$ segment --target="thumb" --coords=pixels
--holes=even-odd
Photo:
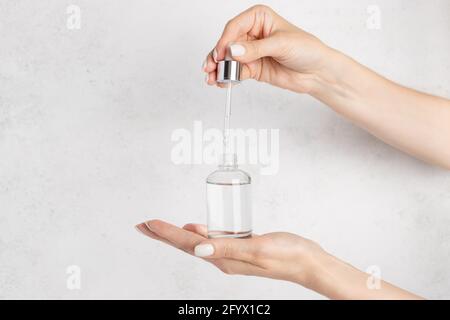
[[[265,39],[242,42],[230,43],[229,49],[230,53],[234,60],[239,61],[243,63],[249,63],[253,61],[257,60],[263,57],[272,56],[277,56],[280,50],[280,44],[275,37],[270,37]]]
[[[204,241],[199,244],[195,246],[194,251],[195,255],[199,257],[215,259],[221,258],[225,258],[244,261],[249,262],[254,260],[255,253],[256,249],[252,240],[253,239],[213,239],[206,241]]]

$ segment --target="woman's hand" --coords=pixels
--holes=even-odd
[[[386,79],[339,52],[327,46],[312,35],[296,27],[265,6],[258,5],[247,10],[228,22],[216,46],[208,56],[203,66],[203,71],[207,73],[207,83],[211,85],[216,84],[216,75],[217,61],[224,59],[227,53],[231,53],[232,58],[242,62],[241,78],[244,80],[250,78],[301,93],[307,93],[328,105],[337,112],[384,141],[405,152],[432,163],[438,164],[450,170],[450,100],[429,95],[405,88]]]
[[[260,81],[266,82],[279,87],[302,93],[311,91],[314,82],[317,76],[326,66],[327,58],[332,51],[314,36],[296,27],[281,17],[268,7],[261,5],[257,5],[247,10],[228,22],[216,46],[207,57],[202,69],[207,73],[207,83],[211,85],[216,84],[216,75],[217,61],[224,60],[227,54],[231,54],[232,58],[242,63],[241,79],[243,80],[251,78]]]
[[[320,258],[325,253],[317,244],[312,241],[293,234],[281,232],[267,234],[259,236],[255,235],[251,238],[243,239],[208,239],[206,226],[197,224],[186,224],[183,229],[159,220],[152,220],[135,226],[139,231],[152,238],[166,243],[188,253],[202,258],[211,263],[227,274],[251,275],[291,281],[309,287],[314,278],[315,266]]]
[[[151,220],[137,225],[136,229],[145,235],[179,249],[189,254],[197,256],[214,265],[227,274],[251,275],[290,281],[311,289],[330,298],[339,299],[415,299],[419,297],[393,286],[386,282],[379,280],[379,287],[373,290],[367,285],[369,276],[325,252],[319,245],[312,241],[290,233],[280,232],[258,235],[245,239],[208,239],[206,226],[196,224],[187,224],[182,229],[160,220]]]

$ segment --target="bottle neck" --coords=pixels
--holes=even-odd
[[[222,155],[221,163],[219,164],[219,168],[224,169],[235,169],[238,167],[237,162],[237,155],[234,153],[226,153]]]

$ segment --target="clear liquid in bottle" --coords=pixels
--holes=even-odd
[[[208,238],[217,238],[221,237],[234,238],[250,237],[252,233],[252,217],[251,194],[251,178],[248,174],[237,167],[236,158],[236,154],[225,154],[223,164],[207,178],[207,208],[208,216],[207,220],[208,234]]]

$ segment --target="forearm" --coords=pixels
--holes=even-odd
[[[324,252],[315,259],[313,275],[308,285],[309,288],[331,299],[359,299],[364,300],[381,299],[385,300],[422,299],[422,298],[392,285],[380,279],[370,279],[371,275],[367,274]],[[373,286],[375,280],[380,282]]]
[[[311,94],[318,99],[328,105],[337,112],[384,141],[405,152],[424,160],[450,169],[450,100],[437,97],[415,91],[396,84],[384,78],[348,57],[330,48],[329,58],[323,69],[319,71]]]

